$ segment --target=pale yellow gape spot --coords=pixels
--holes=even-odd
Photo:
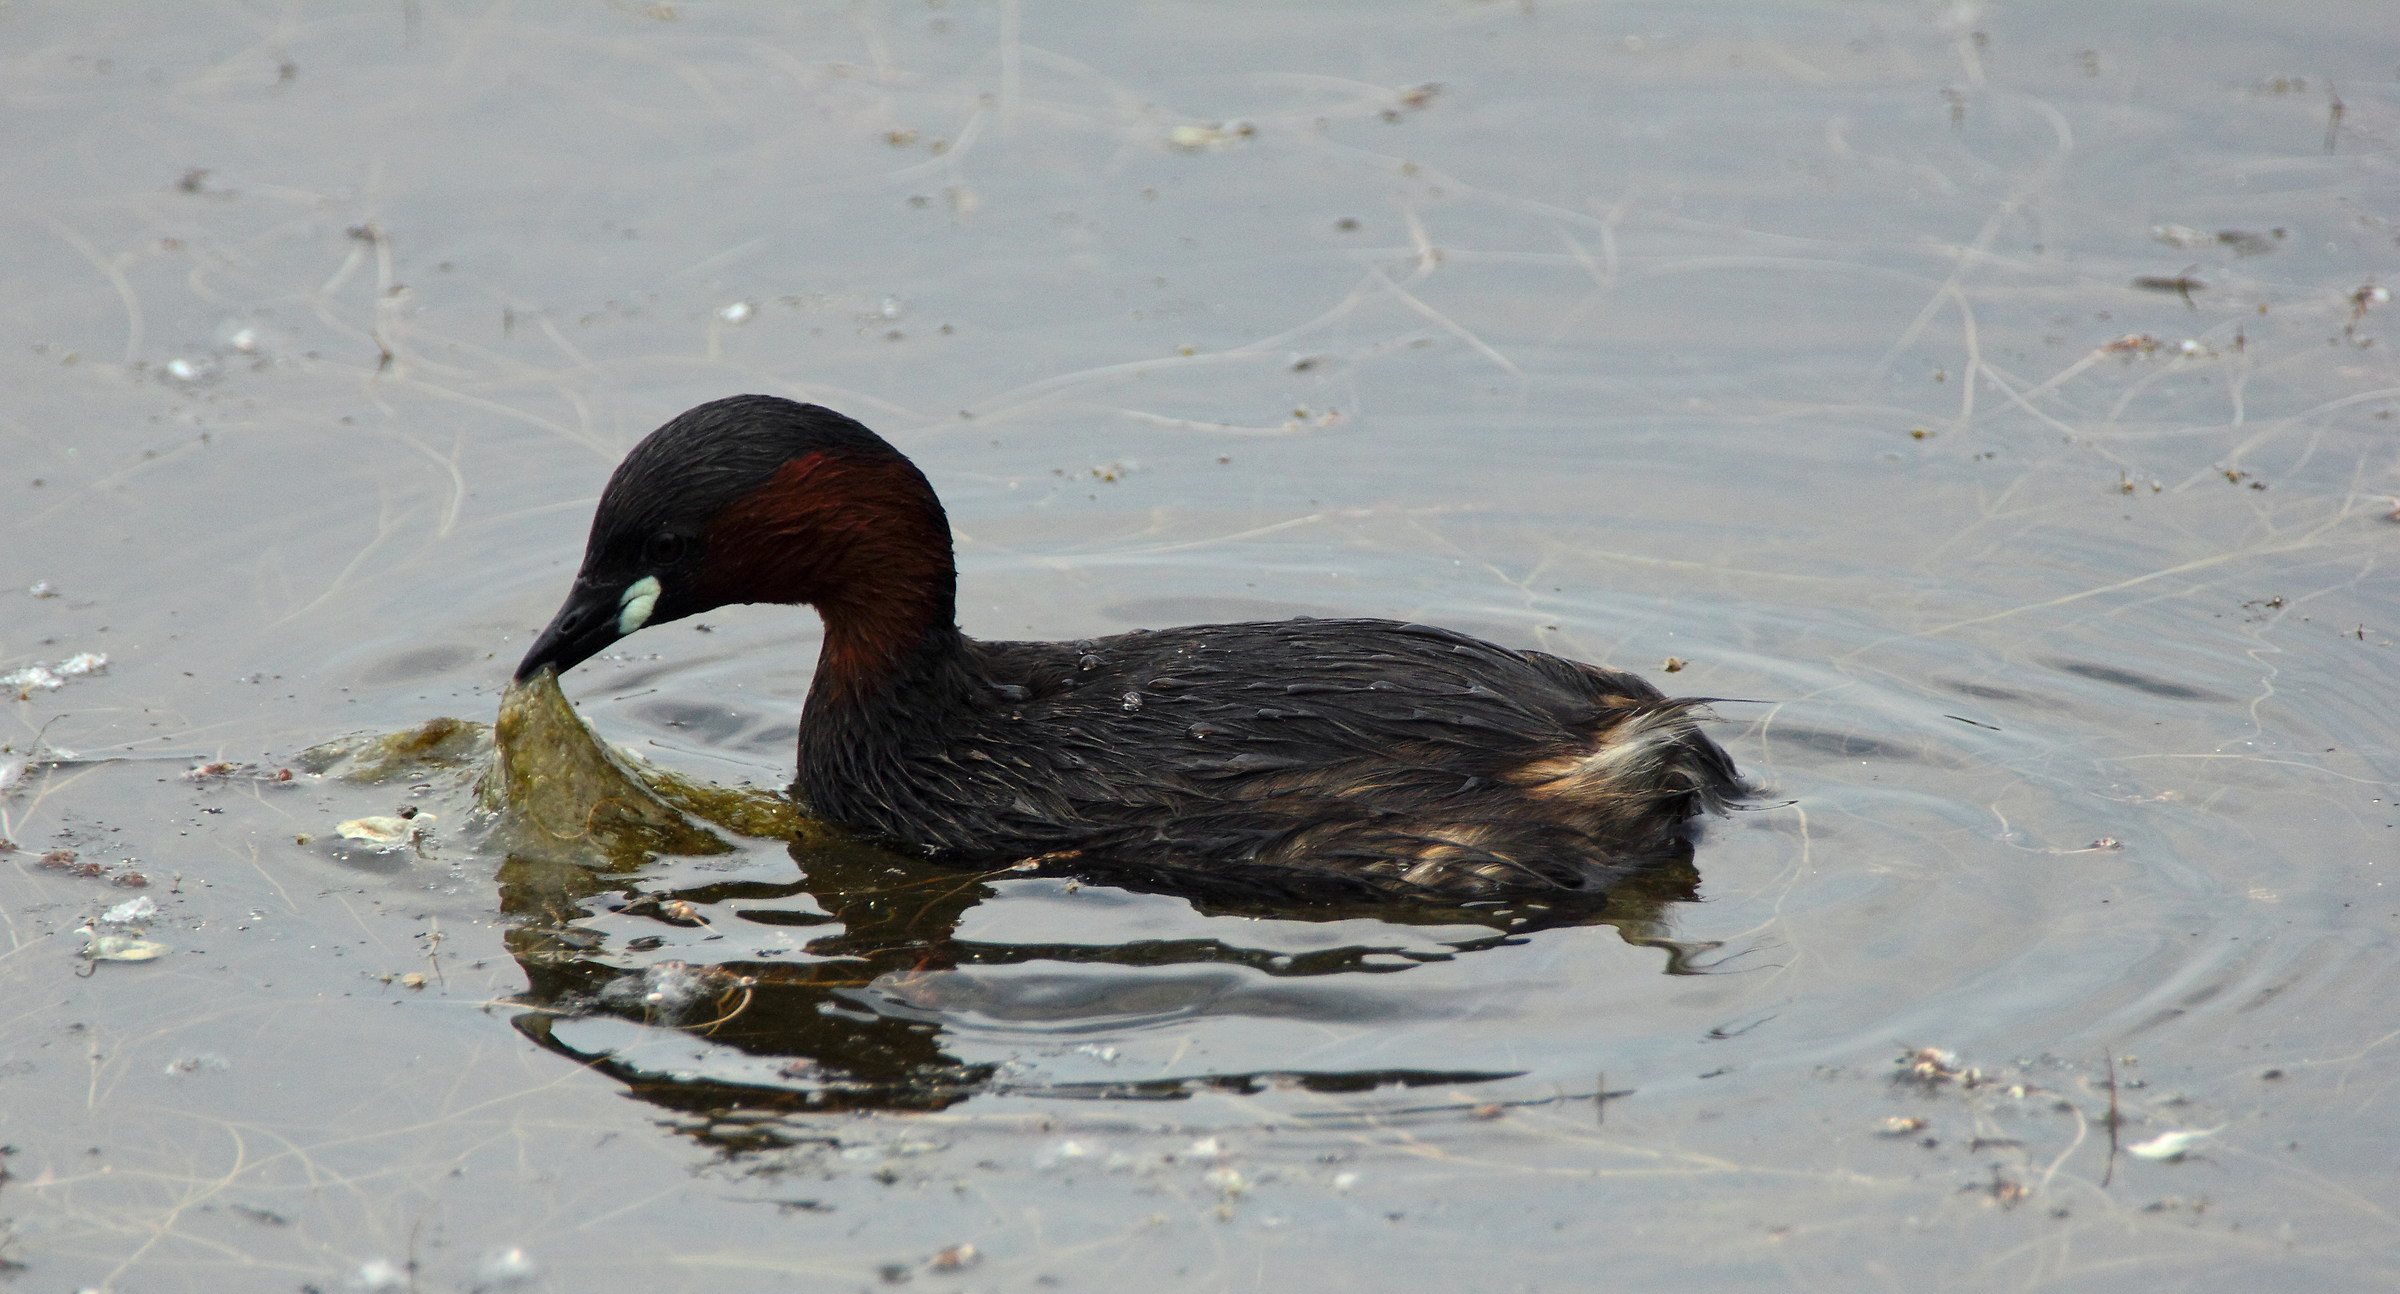
[[[654,576],[646,576],[627,587],[621,598],[621,608],[617,628],[620,636],[629,635],[647,622],[662,591],[660,581]]]

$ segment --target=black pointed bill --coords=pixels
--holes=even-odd
[[[626,632],[619,625],[627,617],[627,590],[578,579],[566,602],[539,636],[515,672],[514,681],[522,682],[546,665],[561,674],[608,647]]]

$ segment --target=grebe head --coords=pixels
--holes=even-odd
[[[616,469],[600,498],[582,564],[568,598],[515,672],[521,682],[546,665],[561,673],[635,631],[735,602],[815,604],[828,622],[825,662],[837,674],[883,668],[928,635],[953,628],[955,577],[947,522],[927,480],[899,451],[860,424],[832,410],[768,396],[746,395],[706,403],[675,418],[644,439]]]

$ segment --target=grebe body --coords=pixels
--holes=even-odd
[[[972,866],[1038,859],[1301,894],[1384,894],[1459,900],[1591,893],[1680,843],[1684,822],[1745,792],[1726,753],[1697,728],[1694,701],[1669,698],[1636,676],[1421,625],[1369,619],[1299,619],[1141,631],[1076,642],[984,642],[965,637],[955,625],[956,576],[947,518],[923,473],[876,434],[827,408],[742,395],[700,406],[665,424],[629,453],[604,489],[572,594],[516,671],[565,670],[640,628],[742,601],[814,605],[826,636],[802,718],[794,792],[812,811],[883,841]]]

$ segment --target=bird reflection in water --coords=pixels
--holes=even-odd
[[[781,884],[739,881],[649,892],[631,879],[593,871],[578,880],[513,857],[501,873],[503,911],[531,919],[511,932],[510,945],[529,977],[517,1026],[541,1045],[614,1076],[639,1097],[684,1115],[727,1123],[712,1135],[738,1139],[757,1114],[872,1109],[937,1110],[984,1091],[1072,1098],[1173,1099],[1204,1090],[1251,1091],[1277,1083],[1325,1093],[1513,1078],[1513,1071],[1393,1071],[1215,1074],[1133,1081],[1065,1084],[1010,1081],[991,1065],[964,1063],[946,1045],[945,1007],[978,1005],[978,981],[951,973],[970,968],[1027,965],[1235,968],[1278,979],[1380,974],[1516,943],[1537,928],[1572,924],[1613,924],[1628,942],[1664,949],[1670,973],[1686,972],[1693,949],[1662,934],[1669,905],[1695,897],[1697,878],[1687,856],[1663,864],[1601,901],[1585,900],[1574,910],[1374,909],[1383,922],[1483,926],[1483,935],[1446,941],[1447,952],[1360,944],[1285,954],[1217,939],[1148,939],[1112,944],[983,941],[959,936],[963,916],[1023,874],[963,874],[848,842],[798,842],[791,847],[803,877]],[[703,945],[660,934],[613,941],[586,922],[595,915],[614,930],[628,917],[677,933],[754,923],[820,932],[803,944],[800,961],[736,956],[708,962]],[[679,1030],[707,1047],[657,1047],[655,1063],[626,1050],[578,1047],[559,1024],[596,1016]],[[1359,916],[1359,911],[1235,904],[1205,896],[1187,896],[1202,913],[1306,921]],[[1104,989],[1076,1005],[1096,1017],[1117,1018],[1155,1004],[1157,980],[1127,977],[1122,1003]]]
[[[1153,1101],[1284,1086],[1332,1094],[1515,1078],[1517,1071],[1380,1069],[1213,1073],[1119,1081],[1051,1082],[956,1055],[956,1020],[1036,1012],[1054,1039],[1098,1022],[1159,1017],[1162,995],[1184,1007],[1268,980],[1313,982],[1305,1005],[1279,1000],[1274,1013],[1340,1020],[1360,1004],[1328,977],[1390,974],[1524,941],[1535,930],[1609,924],[1628,943],[1661,950],[1666,974],[1697,973],[1693,958],[1708,949],[1667,935],[1672,905],[1696,898],[1698,876],[1686,841],[1601,895],[1465,904],[1345,901],[1342,895],[1274,895],[1151,870],[1114,874],[1076,858],[1031,861],[996,871],[968,872],[882,850],[801,815],[785,796],[693,783],[601,745],[546,675],[511,693],[493,730],[453,722],[330,753],[324,771],[377,782],[443,759],[470,772],[493,825],[481,847],[504,858],[497,877],[508,948],[528,977],[514,1025],[535,1043],[614,1078],[640,1098],[674,1113],[686,1132],[731,1151],[792,1141],[781,1115],[868,1109],[935,1111],[980,1094]],[[976,906],[1023,887],[1103,886],[1174,896],[1204,915],[1315,922],[1371,920],[1393,930],[1394,942],[1278,951],[1215,938],[1146,938],[1117,943],[962,938],[961,925]],[[1072,1004],[997,1001],[1021,990],[977,969],[1032,965],[1123,968],[1136,974],[1078,979]],[[722,856],[773,850],[799,864],[795,879],[761,880],[750,859]]]

